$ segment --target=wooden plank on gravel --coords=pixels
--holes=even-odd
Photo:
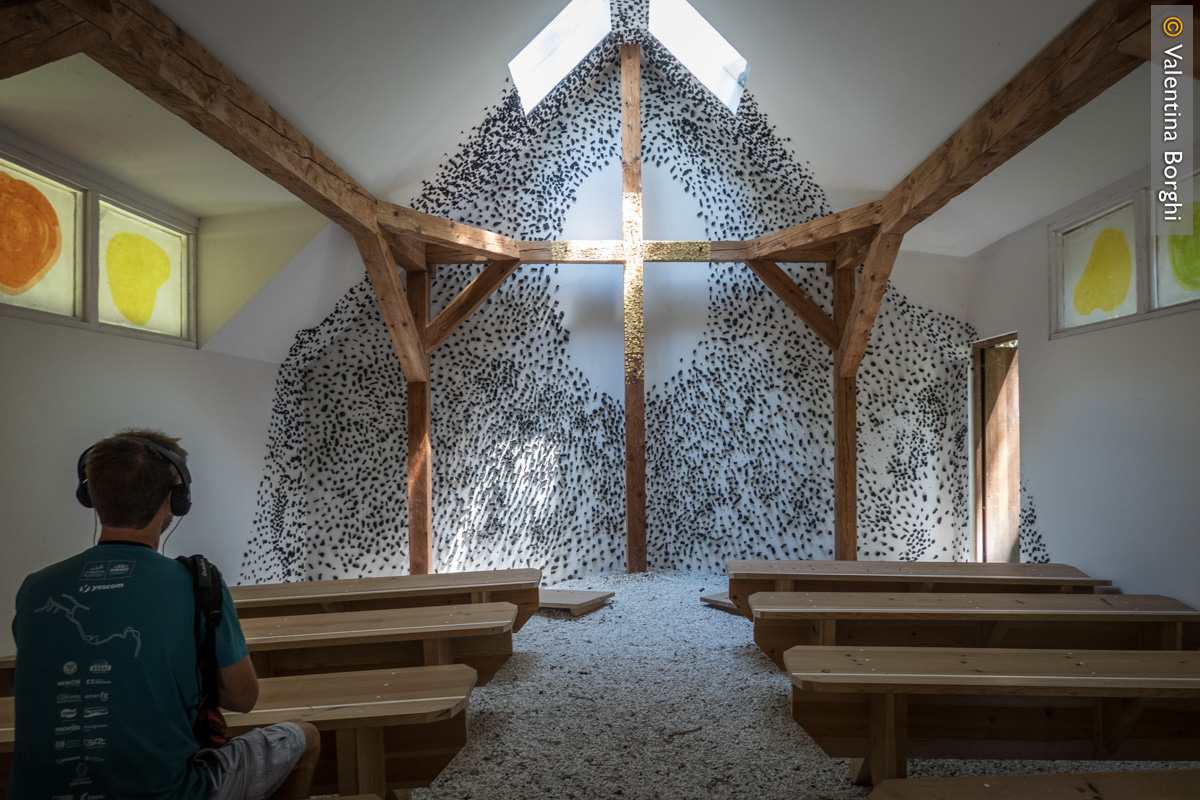
[[[1026,800],[1092,800],[1097,797],[1106,800],[1194,800],[1200,792],[1200,769],[1179,769],[1070,774],[1000,775],[886,780],[870,794],[868,800],[1005,800],[1019,798]]]
[[[579,616],[595,610],[605,605],[607,600],[614,596],[615,592],[602,592],[596,591],[540,589],[540,607],[569,610],[573,616]]]
[[[742,616],[741,612],[733,602],[729,598],[728,592],[713,594],[699,597],[702,602],[711,607],[737,615]]]

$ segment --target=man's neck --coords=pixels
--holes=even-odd
[[[108,526],[102,526],[99,538],[99,543],[114,542],[120,542],[144,545],[154,550],[158,549],[161,532],[150,527],[139,529]]]

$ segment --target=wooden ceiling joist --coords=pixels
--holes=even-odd
[[[1138,67],[1142,61],[1119,50],[1122,41],[1147,23],[1151,5],[1147,0],[1098,0],[1067,28],[884,198],[883,231],[904,234]]]
[[[79,15],[75,10],[55,0],[41,0],[37,2],[21,3],[0,8],[0,79],[4,79],[88,50],[106,43],[111,39],[110,34]]]
[[[405,207],[385,202],[378,202],[377,217],[379,226],[395,234],[414,238],[427,244],[450,249],[473,256],[461,262],[466,263],[477,259],[510,261],[521,259],[520,243],[510,237],[451,221]],[[439,263],[461,263],[456,260]]]
[[[878,227],[882,218],[882,205],[878,200],[819,218],[806,223],[756,238],[745,243],[748,257],[770,260],[775,260],[779,254],[839,241],[846,238],[863,235]]]
[[[839,336],[833,319],[773,261],[753,259],[748,259],[745,264],[816,333],[833,351],[839,347]]]
[[[1118,45],[1118,49],[1122,52],[1148,62],[1152,58],[1151,47],[1151,24],[1146,24],[1124,38]],[[1193,24],[1192,29],[1192,54],[1196,53],[1197,45],[1200,45],[1200,31]],[[1200,63],[1193,58],[1192,73],[1193,78],[1200,79]]]
[[[429,324],[425,332],[425,352],[430,353],[447,340],[456,329],[495,292],[495,291],[521,264],[521,260],[493,261],[433,320]]]
[[[375,198],[268,104],[147,0],[113,0],[113,14],[97,14],[92,18],[113,37],[110,43],[87,51],[93,59],[177,115],[359,238],[376,232]]]

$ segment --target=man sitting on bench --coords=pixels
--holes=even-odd
[[[194,622],[195,604],[191,573],[183,564],[156,553],[162,531],[190,508],[190,480],[184,451],[175,439],[154,431],[130,430],[96,443],[79,457],[77,499],[97,513],[102,527],[98,545],[28,576],[18,593],[13,628],[18,650],[15,674],[15,748],[7,796],[13,800],[39,800],[59,796],[184,798],[188,800],[307,797],[319,749],[319,732],[307,722],[288,722],[252,731],[217,749],[200,749],[193,731],[200,695]],[[249,712],[258,700],[258,684],[229,592],[222,582],[223,618],[216,631],[221,707]]]

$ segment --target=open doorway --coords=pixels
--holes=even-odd
[[[1020,468],[1018,339],[1015,333],[978,342],[973,345],[976,540],[976,559],[987,562],[1016,562],[1020,560]]]

